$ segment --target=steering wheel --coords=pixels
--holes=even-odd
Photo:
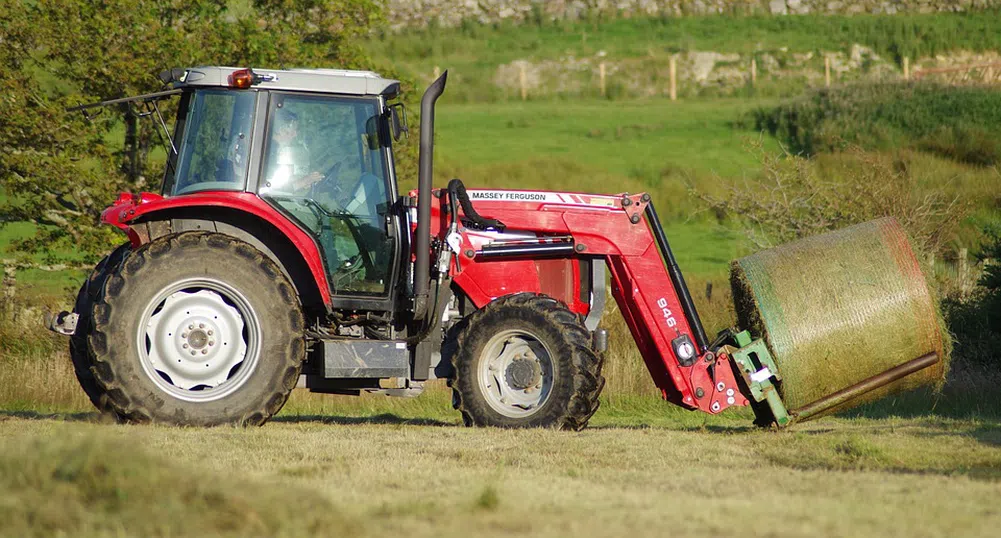
[[[309,192],[309,197],[315,199],[316,192],[324,192],[330,194],[335,200],[339,199],[339,173],[344,161],[338,161],[333,164],[323,173],[322,178],[311,185]]]

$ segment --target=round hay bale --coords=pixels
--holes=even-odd
[[[930,291],[907,236],[894,218],[884,218],[793,242],[739,259],[731,265],[731,285],[740,327],[765,340],[782,376],[778,389],[787,408],[791,411],[933,351],[942,359],[934,365],[826,411],[823,415],[883,397],[892,393],[942,381],[946,372],[950,342],[936,302]]]

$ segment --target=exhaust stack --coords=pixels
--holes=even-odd
[[[420,111],[419,170],[418,187],[418,221],[416,230],[415,247],[416,257],[414,275],[414,313],[415,319],[423,319],[427,312],[429,288],[430,242],[430,230],[431,194],[433,175],[434,117],[436,101],[444,91],[448,74],[446,70],[439,78],[429,85],[422,97]]]

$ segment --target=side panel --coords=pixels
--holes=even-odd
[[[541,293],[562,301],[574,312],[587,315],[590,303],[581,299],[581,281],[579,265],[575,259],[566,258],[531,260],[493,260],[476,263],[475,259],[462,264],[462,271],[455,275],[454,281],[479,309],[500,296],[523,292]]]

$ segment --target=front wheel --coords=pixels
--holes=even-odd
[[[303,314],[291,284],[272,260],[250,245],[224,234],[201,232],[188,232],[160,238],[135,251],[111,274],[93,310],[93,326],[88,342],[93,357],[95,378],[105,393],[103,399],[120,417],[132,421],[204,426],[223,424],[259,425],[280,410],[297,382],[305,351]]]
[[[602,359],[591,347],[589,334],[578,317],[556,300],[542,295],[523,293],[498,299],[471,315],[457,339],[457,350],[453,360],[456,376],[452,382],[454,406],[461,411],[466,426],[493,426],[513,428],[548,427],[576,430],[582,429],[597,409],[604,380],[601,374]]]

